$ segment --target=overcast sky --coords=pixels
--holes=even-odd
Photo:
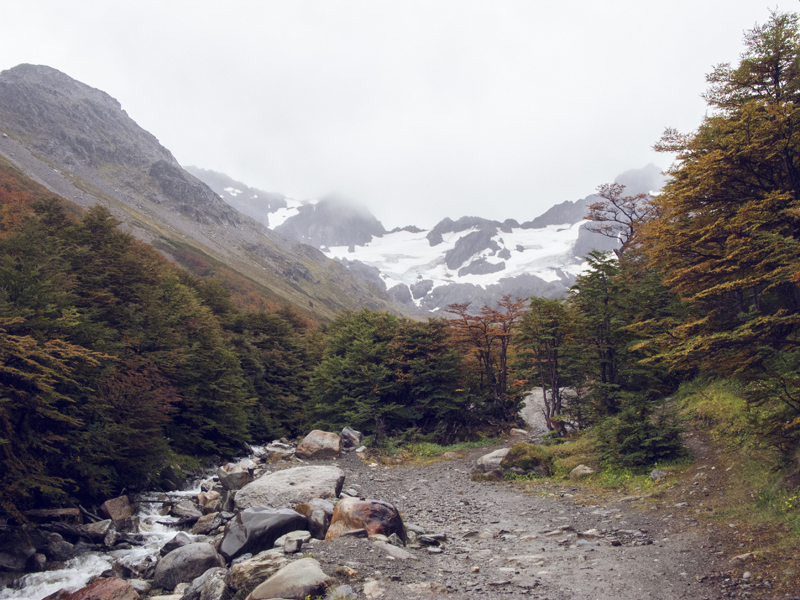
[[[768,20],[770,6],[793,12],[800,8],[797,0],[513,1],[256,0],[214,1],[4,0],[0,1],[0,70],[22,63],[46,64],[114,96],[137,123],[152,133],[184,164],[223,172],[254,187],[300,199],[320,197],[335,192],[366,204],[388,228],[411,223],[427,228],[445,216],[529,220],[557,202],[584,197],[625,170],[653,163],[666,169],[672,158],[651,151],[666,126],[695,130],[705,112],[705,76],[716,63],[738,61],[744,31]]]

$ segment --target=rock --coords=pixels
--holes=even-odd
[[[369,535],[382,534],[387,536],[395,533],[405,542],[405,530],[399,513],[393,505],[379,500],[362,500],[355,498],[344,498],[339,501],[335,507],[330,525],[325,540],[335,539],[341,536],[343,532],[362,528],[366,530]]]
[[[183,593],[182,600],[217,600],[222,597],[228,587],[224,582],[227,572],[226,568],[215,567],[206,571],[198,577],[193,580],[187,589]]]
[[[210,513],[199,518],[192,528],[191,533],[194,535],[207,535],[222,525],[222,519],[219,512],[213,512],[215,513]]]
[[[739,564],[744,563],[748,561],[753,557],[752,553],[746,553],[734,557],[730,559],[730,563]]]
[[[444,459],[449,460],[455,460],[459,458],[458,454],[454,452],[446,452],[442,455]]]
[[[47,539],[40,533],[27,531],[17,527],[1,526],[0,531],[0,571],[21,572],[26,569],[26,564],[36,553],[37,546],[42,547],[47,544]]]
[[[273,444],[268,445],[265,449],[265,453],[269,461],[289,460],[294,456],[295,450],[290,446],[283,444]]]
[[[381,598],[385,595],[385,590],[381,587],[379,581],[372,580],[365,583],[363,590],[365,595],[368,600],[375,600]]]
[[[307,521],[304,516],[291,509],[273,509],[263,505],[247,508],[226,524],[224,537],[220,546],[220,553],[229,560],[246,553],[255,553],[272,548],[275,541],[284,534],[294,531],[307,529]]]
[[[282,568],[268,579],[254,589],[247,598],[247,600],[262,600],[278,598],[297,600],[303,600],[308,596],[313,596],[325,594],[325,588],[329,578],[322,570],[318,562],[311,558],[304,558],[290,563]]]
[[[309,502],[295,505],[294,509],[308,518],[309,530],[314,538],[319,539],[324,539],[330,524],[333,513],[334,506],[331,502],[316,497]]]
[[[303,543],[302,539],[292,538],[285,538],[283,546],[283,550],[285,554],[293,554],[300,551]]]
[[[471,480],[476,481],[504,481],[504,474],[503,469],[498,467],[487,471],[478,470],[474,471],[471,475]]]
[[[373,545],[387,553],[388,555],[400,560],[418,560],[418,558],[408,551],[403,548],[397,546],[383,541],[374,541]]]
[[[51,561],[64,562],[68,560],[74,556],[73,545],[63,539],[61,535],[57,533],[47,533],[48,542],[46,546],[42,549],[42,553]]]
[[[658,481],[668,476],[669,471],[660,469],[653,469],[650,474],[650,479],[654,482]]]
[[[285,557],[282,551],[272,551],[262,552],[251,558],[233,565],[224,580],[230,588],[236,591],[245,590],[249,593],[258,585],[289,563],[289,559]]]
[[[398,547],[401,547],[405,545],[404,541],[395,533],[392,533],[392,534],[388,536],[388,543]]]
[[[339,458],[341,451],[341,437],[337,434],[318,430],[314,430],[307,435],[296,448],[295,453],[298,458],[309,460],[317,460]]]
[[[221,483],[225,490],[239,490],[249,483],[251,479],[251,472],[247,464],[237,463],[228,463],[218,468],[217,473]]]
[[[155,569],[154,586],[172,590],[178,583],[190,582],[213,567],[225,567],[225,561],[209,543],[192,543],[173,550],[160,559]]]
[[[516,443],[512,447],[502,459],[499,466],[509,469],[515,467],[522,469],[524,472],[535,473],[542,477],[550,476],[552,469],[552,456],[546,449],[539,445],[524,443]]]
[[[362,445],[362,446],[357,447],[355,451],[357,453],[362,453],[366,452],[367,448],[367,447]]]
[[[113,522],[110,518],[102,521],[83,525],[81,528],[88,537],[94,542],[102,542],[109,530],[113,526]]]
[[[174,491],[182,489],[186,478],[185,474],[181,471],[180,467],[171,465],[163,469],[160,474],[161,484],[166,491]]]
[[[129,500],[127,496],[121,496],[119,497],[107,500],[100,506],[99,512],[103,516],[114,521],[124,519],[132,516],[133,512]]]
[[[501,461],[503,460],[510,450],[509,448],[502,448],[480,457],[477,462],[479,465],[486,468],[485,470],[490,470],[494,468],[500,467]]]
[[[342,585],[337,587],[327,595],[324,600],[348,600],[356,597],[354,589],[349,585]]]
[[[177,534],[162,547],[160,551],[161,556],[164,556],[170,552],[180,547],[185,546],[192,543],[192,540],[189,535],[183,532]]]
[[[511,436],[527,436],[528,434],[529,433],[525,430],[516,428],[512,428],[509,432]]]
[[[274,543],[274,548],[279,549],[284,547],[286,540],[298,540],[304,544],[309,542],[312,538],[310,532],[306,531],[298,530],[286,534],[277,539]]]
[[[242,509],[257,505],[264,505],[276,508],[282,508],[309,501],[315,498],[328,499],[338,497],[343,485],[345,476],[342,470],[333,466],[306,466],[288,469],[265,475],[247,485],[237,492],[235,499],[235,508]]]
[[[596,471],[590,467],[586,465],[581,464],[574,468],[569,474],[570,479],[576,479],[582,476],[594,474]]]
[[[360,445],[363,438],[362,433],[353,429],[348,426],[343,429],[340,434],[341,442],[343,448],[355,448]]]
[[[82,588],[67,596],[65,600],[139,600],[139,593],[128,583],[116,577],[109,577],[111,578],[101,579],[88,586]]]
[[[202,512],[205,514],[221,511],[223,501],[222,496],[218,491],[212,490],[202,492],[197,495],[197,502],[202,508]]]
[[[191,500],[182,500],[171,508],[170,513],[171,515],[180,519],[189,518],[199,518],[202,516],[202,512],[197,507]]]
[[[146,596],[148,592],[152,589],[152,585],[146,581],[142,579],[128,579],[127,581],[137,592],[141,596]]]

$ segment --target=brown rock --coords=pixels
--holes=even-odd
[[[141,597],[131,585],[121,579],[114,577],[102,579],[67,596],[64,600],[137,600]]]
[[[337,434],[318,430],[314,430],[308,434],[296,448],[295,455],[299,458],[307,460],[316,459],[330,459],[339,457],[341,450],[341,437]]]
[[[100,508],[100,513],[105,517],[115,521],[125,519],[132,516],[132,509],[127,496],[121,496],[105,501]]]
[[[337,504],[334,510],[330,526],[326,535],[325,539],[329,540],[339,538],[345,531],[360,529],[365,529],[369,535],[381,534],[388,536],[395,532],[404,542],[406,538],[405,531],[400,514],[393,505],[379,500],[361,500],[357,498],[343,498]]]
[[[298,504],[294,506],[295,511],[301,514],[307,518],[309,525],[309,530],[313,537],[317,539],[324,539],[331,522],[335,505],[326,500],[317,498],[305,503]]]
[[[205,492],[200,492],[197,496],[198,503],[202,508],[203,513],[207,514],[221,511],[223,502],[221,494],[216,491],[212,490]]]
[[[233,565],[225,578],[225,583],[235,591],[246,590],[248,593],[290,562],[284,555],[282,551],[271,550],[262,552],[249,559]]]

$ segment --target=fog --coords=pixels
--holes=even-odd
[[[388,229],[409,224],[429,227],[445,216],[475,215],[493,219],[529,220],[555,203],[584,197],[625,170],[654,163],[665,169],[673,158],[651,151],[666,126],[695,130],[705,113],[705,76],[716,63],[737,61],[744,31],[769,18],[767,5],[749,0],[564,2],[388,1],[170,1],[4,1],[0,32],[0,70],[22,63],[46,64],[114,96],[135,121],[158,137],[181,163],[221,171],[253,187],[303,200],[335,194],[366,204]],[[770,6],[796,11],[797,1],[772,1]]]

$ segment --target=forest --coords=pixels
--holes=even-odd
[[[356,427],[380,446],[386,439],[449,442],[479,438],[519,424],[518,410],[525,393],[538,386],[544,393],[546,422],[553,440],[576,431],[594,430],[604,464],[634,467],[681,455],[681,426],[664,402],[688,381],[734,381],[756,416],[759,434],[789,459],[797,449],[800,420],[800,31],[797,15],[774,12],[767,23],[748,32],[739,64],[716,66],[708,76],[707,113],[698,129],[686,134],[668,128],[655,148],[676,157],[660,194],[627,196],[623,185],[603,184],[587,216],[597,232],[620,240],[615,254],[590,253],[587,268],[564,299],[502,297],[495,306],[450,305],[446,316],[419,321],[364,309],[323,324],[296,310],[260,299],[257,289],[214,268],[199,256],[192,272],[178,267],[125,231],[109,211],[99,205],[83,211],[45,190],[8,164],[0,163],[0,431],[0,510],[13,516],[28,508],[94,500],[157,483],[160,470],[176,461],[234,457],[249,444],[302,435],[312,428]]]

